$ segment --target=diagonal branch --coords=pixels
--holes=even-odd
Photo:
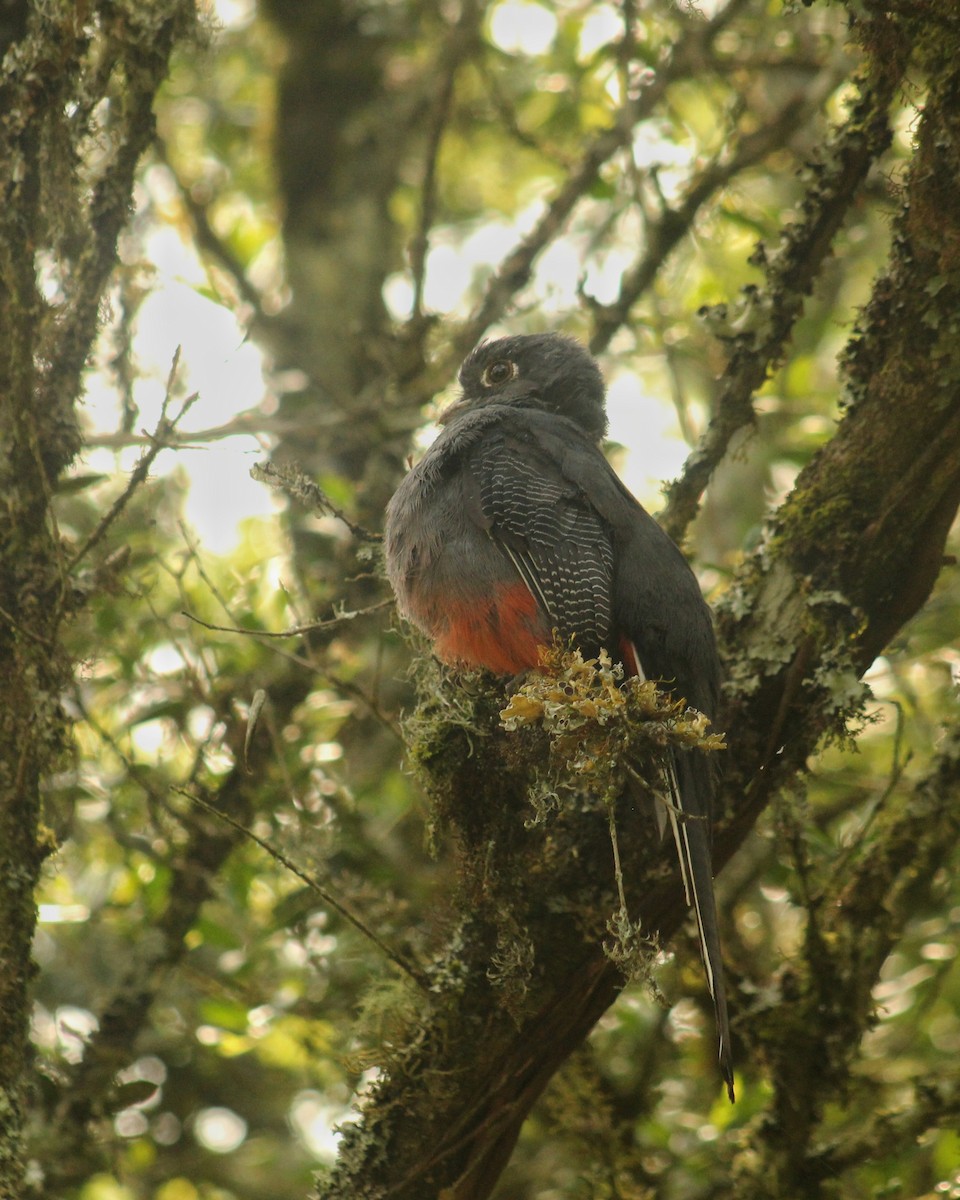
[[[382,535],[371,532],[350,519],[326,494],[320,486],[306,475],[296,464],[265,462],[251,468],[251,477],[258,481],[281,489],[307,506],[321,513],[332,516],[341,522],[357,540],[365,543],[378,544],[382,541]]]
[[[765,283],[744,296],[744,304],[761,316],[756,328],[730,337],[730,359],[717,387],[714,416],[698,447],[688,458],[680,477],[666,488],[667,502],[658,519],[674,539],[679,541],[698,511],[700,499],[713,472],[726,453],[735,434],[753,421],[752,396],[782,357],[804,303],[839,230],[869,170],[890,144],[888,109],[902,82],[907,60],[906,47],[899,46],[894,57],[874,67],[861,78],[859,96],[844,124],[835,130],[814,170],[816,181],[804,201],[801,219],[783,230],[778,247],[770,253],[759,246],[753,261],[764,269]]]
[[[323,904],[335,911],[376,947],[386,959],[424,991],[428,991],[428,984],[420,968],[407,960],[384,941],[364,918],[359,915],[347,902],[339,898],[317,879],[315,875],[303,869],[279,849],[260,837],[252,830],[218,806],[212,804],[197,792],[183,789],[175,789],[179,793],[213,817],[223,822],[238,834],[251,841],[307,886]]]
[[[602,305],[588,298],[594,326],[589,345],[593,353],[602,352],[620,327],[628,321],[633,304],[653,282],[674,247],[689,233],[700,210],[711,197],[739,174],[760,161],[771,152],[788,144],[792,133],[802,126],[837,84],[833,71],[824,71],[820,86],[790,97],[766,125],[742,137],[734,152],[720,157],[701,171],[688,185],[681,201],[675,208],[666,208],[647,228],[647,246],[642,256],[623,276],[617,298],[611,304]]]
[[[626,99],[613,124],[593,137],[576,163],[571,166],[563,183],[532,230],[506,256],[490,280],[479,303],[457,332],[453,342],[453,357],[460,360],[470,351],[491,325],[501,317],[516,294],[528,281],[536,258],[557,236],[576,206],[588,193],[606,162],[629,143],[636,124],[650,116],[671,85],[702,67],[703,58],[715,38],[737,10],[740,0],[733,0],[709,22],[691,22],[685,31],[685,37],[677,43],[635,97]]]
[[[938,871],[951,860],[960,830],[960,725],[950,731],[926,776],[882,812],[851,865],[830,874],[824,891],[809,906],[804,957],[783,967],[776,982],[751,1015],[749,1037],[771,1067],[773,1088],[767,1134],[759,1143],[759,1156],[752,1168],[758,1200],[771,1179],[778,1180],[777,1194],[800,1194],[806,1179],[828,1177],[855,1148],[893,1134],[896,1127],[901,1141],[915,1125],[917,1132],[945,1123],[958,1107],[957,1081],[929,1094],[927,1103],[905,1120],[906,1113],[880,1115],[871,1129],[859,1130],[829,1149],[816,1149],[812,1144],[824,1107],[848,1086],[851,1059],[874,1020],[873,990],[882,966],[908,921],[935,889]],[[893,1146],[885,1140],[882,1152],[891,1153]]]
[[[249,279],[245,265],[225,240],[215,231],[209,215],[210,203],[201,203],[195,198],[188,182],[182,178],[170,157],[165,139],[157,136],[153,144],[155,152],[160,161],[167,169],[192,226],[194,240],[200,251],[227,273],[235,286],[240,297],[252,310],[257,320],[264,320],[263,299],[259,291]]]
[[[91,533],[74,553],[67,565],[67,570],[73,570],[103,539],[115,521],[124,510],[139,487],[146,481],[151,467],[161,452],[169,446],[169,436],[200,396],[196,392],[184,399],[178,412],[171,418],[167,417],[179,363],[180,351],[179,346],[172,362],[157,424],[153,434],[143,434],[149,440],[149,448],[140,457],[124,489],[98,523]]]

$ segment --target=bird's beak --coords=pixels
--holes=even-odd
[[[525,402],[539,402],[541,393],[538,387],[522,380],[518,380],[499,389],[492,395],[462,393],[458,399],[436,418],[437,423],[442,426],[466,412],[492,404],[504,405]]]
[[[461,397],[442,412],[437,418],[437,423],[442,426],[446,424],[452,419],[474,406],[475,402],[472,398],[462,395]]]

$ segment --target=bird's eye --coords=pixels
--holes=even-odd
[[[481,382],[484,387],[491,387],[498,386],[518,376],[519,370],[514,361],[502,359],[489,364],[484,370],[481,377]]]

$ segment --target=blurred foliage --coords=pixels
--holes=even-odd
[[[199,544],[181,517],[191,466],[181,454],[177,466],[138,491],[109,532],[109,549],[130,555],[116,571],[98,567],[89,605],[70,635],[82,668],[68,706],[77,723],[74,754],[48,788],[46,818],[61,844],[41,893],[35,1038],[40,1076],[32,1152],[39,1180],[58,1160],[57,1104],[104,1012],[119,994],[157,989],[144,1024],[96,1123],[98,1166],[61,1183],[61,1200],[249,1200],[300,1197],[335,1153],[336,1133],[407,1026],[396,970],[372,943],[255,842],[241,838],[209,871],[209,895],[177,947],[160,945],[194,827],[212,819],[191,801],[249,773],[256,793],[231,814],[321,882],[401,955],[425,960],[443,937],[453,863],[426,852],[423,804],[403,765],[397,722],[411,695],[402,675],[407,653],[388,610],[285,640],[260,636],[330,616],[375,569],[330,517],[304,517],[322,572],[290,559],[288,529],[280,518],[246,519],[235,551],[218,557]],[[783,143],[714,193],[609,343],[604,369],[675,410],[678,428],[692,442],[707,420],[724,351],[701,307],[728,303],[760,274],[746,262],[757,240],[773,241],[802,194],[806,171],[831,119],[842,121],[856,59],[842,6],[741,3],[711,53],[681,72],[610,160],[517,294],[511,332],[558,326],[588,337],[592,303],[609,304],[652,223],[731,142],[795,103],[799,122]],[[682,44],[707,18],[687,6],[510,3],[490,4],[457,82],[438,154],[423,299],[428,314],[463,321],[512,241],[532,227],[589,139],[614,120],[626,90],[641,96],[671,43]],[[742,1060],[735,1109],[718,1099],[708,1006],[690,931],[658,971],[659,998],[633,985],[553,1084],[528,1125],[497,1193],[501,1199],[727,1195],[730,1166],[767,1093],[761,1065]],[[123,302],[124,282],[157,287],[147,248],[157,229],[173,229],[206,266],[201,292],[257,334],[287,303],[282,206],[271,155],[279,71],[290,48],[251,4],[231,4],[206,47],[182,50],[158,107],[159,149],[147,162],[103,351],[128,347],[126,377],[114,361],[119,428],[138,364],[138,303]],[[874,696],[854,748],[825,748],[792,795],[782,798],[719,881],[727,960],[745,1009],[801,947],[806,905],[882,810],[923,775],[956,702],[958,586],[954,572],[869,674]],[[692,539],[715,597],[799,469],[829,436],[839,408],[836,359],[887,251],[888,225],[923,83],[916,80],[898,115],[895,144],[852,211],[793,337],[788,360],[771,373],[758,401],[758,422],[718,471]],[[876,1015],[843,1106],[825,1115],[823,1139],[841,1139],[960,1053],[959,871],[936,878],[876,985]],[[960,1137],[944,1128],[852,1164],[829,1194],[850,1199],[959,1193]],[[436,72],[451,21],[443,5],[370,1],[351,8],[391,88]],[[409,141],[387,201],[398,257],[384,268],[383,293],[396,325],[406,319],[417,283],[398,252],[416,238],[423,211],[423,144]],[[79,545],[122,490],[129,459],[100,450],[57,507],[61,533]],[[254,695],[268,678],[271,686],[247,765],[243,738]],[[270,413],[289,382],[269,374],[261,438],[270,447]],[[332,475],[324,486],[350,512],[356,499],[352,480]],[[445,341],[443,321],[429,334],[434,351]]]

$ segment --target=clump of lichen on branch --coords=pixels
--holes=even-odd
[[[596,658],[584,659],[581,652],[556,644],[541,653],[541,671],[530,673],[500,713],[502,727],[509,732],[538,726],[549,738],[549,758],[531,797],[539,821],[558,802],[559,793],[587,785],[593,795],[620,795],[629,775],[641,775],[640,763],[652,757],[660,758],[667,749],[717,751],[725,748],[723,734],[712,732],[710,718],[657,688],[653,680],[625,679],[622,664],[612,662],[605,650]]]

